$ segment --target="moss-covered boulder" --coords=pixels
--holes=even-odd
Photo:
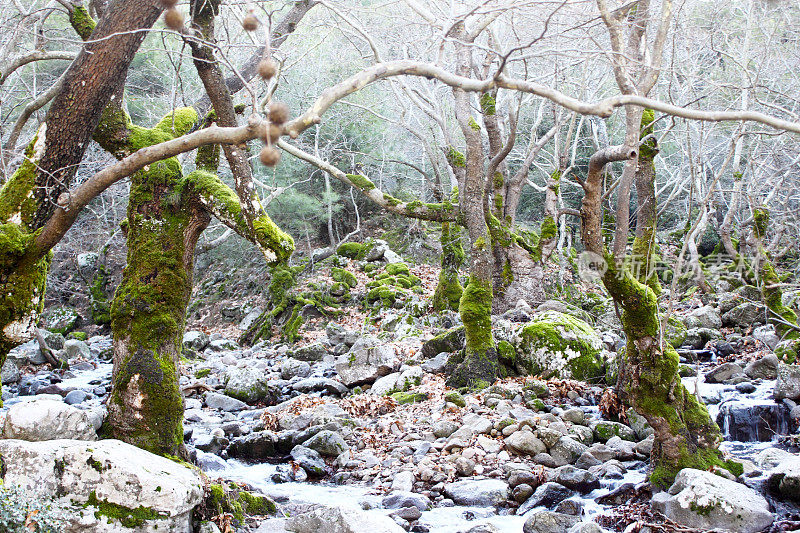
[[[687,335],[687,328],[680,320],[673,316],[670,316],[664,328],[664,339],[675,348],[682,346],[686,339]]]
[[[423,343],[421,350],[421,356],[427,359],[434,357],[440,353],[453,353],[464,349],[465,343],[465,330],[464,326],[457,326]]]
[[[546,311],[535,316],[534,320],[518,329],[511,341],[516,350],[516,369],[521,374],[540,375],[546,378],[574,379],[592,381],[599,381],[604,377],[603,358],[603,344],[601,339],[591,326],[581,320],[566,314],[553,311]]]
[[[68,307],[53,307],[44,312],[40,320],[40,327],[54,333],[65,335],[81,325],[82,319],[75,309]]]

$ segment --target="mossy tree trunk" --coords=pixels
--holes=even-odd
[[[436,289],[433,297],[432,306],[434,311],[457,310],[463,293],[463,289],[459,277],[460,270],[465,262],[465,256],[461,241],[460,228],[456,225],[446,222],[441,225],[441,236],[442,254],[440,264],[441,268]]]
[[[94,32],[95,39],[84,47],[65,74],[63,86],[54,99],[35,137],[25,150],[25,159],[0,190],[0,339],[0,367],[4,362],[10,349],[32,338],[42,308],[47,273],[51,260],[50,247],[39,248],[35,239],[55,211],[61,197],[74,182],[75,173],[104,107],[119,86],[135,53],[146,33],[138,30],[151,27],[163,9],[158,0],[117,0],[96,28],[85,8],[73,6],[70,12],[70,21],[85,39]]]
[[[649,278],[641,280],[628,269],[623,258],[618,259],[607,251],[603,239],[601,224],[602,175],[604,167],[610,162],[640,157],[637,149],[621,146],[601,150],[591,157],[587,179],[583,182],[584,194],[581,211],[582,225],[582,241],[588,250],[605,260],[608,268],[602,276],[602,282],[622,312],[621,320],[627,339],[624,360],[620,362],[619,388],[624,402],[645,417],[655,431],[655,441],[651,458],[652,481],[659,486],[667,486],[681,468],[695,468],[706,470],[714,466],[733,467],[724,462],[717,448],[721,438],[719,429],[710,417],[707,410],[682,384],[678,373],[679,359],[674,349],[664,340],[660,330],[659,310],[656,293],[649,284],[658,282]],[[651,248],[645,248],[645,253],[650,253]],[[639,201],[645,201],[646,193]]]
[[[471,245],[470,254],[471,263],[469,280],[460,300],[459,311],[465,327],[465,349],[463,354],[452,361],[450,373],[447,382],[449,386],[480,388],[490,385],[498,376],[499,362],[491,327],[491,322],[493,271],[492,240],[487,223],[485,174],[483,170],[484,154],[480,132],[473,127],[474,119],[471,115],[469,96],[465,91],[455,88],[453,92],[455,101],[455,113],[466,143],[463,178],[459,183],[459,204]],[[457,48],[458,74],[468,76],[471,68],[470,47],[460,44]],[[462,22],[453,30],[456,38],[466,43],[470,40]]]
[[[790,308],[783,305],[781,283],[773,264],[763,243],[769,227],[769,212],[766,207],[759,207],[754,210],[754,227],[753,231],[756,243],[757,253],[755,260],[758,274],[758,280],[768,312],[768,321],[774,326],[776,334],[783,340],[793,340],[794,348],[775,350],[786,363],[797,363],[798,351],[800,347],[800,325],[797,314]]]

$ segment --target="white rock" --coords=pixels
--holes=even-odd
[[[414,476],[413,472],[406,471],[402,471],[395,474],[393,479],[391,489],[394,491],[410,492],[413,490]]]
[[[317,509],[288,519],[284,527],[288,531],[296,533],[404,533],[404,529],[395,523],[392,519],[378,511],[364,511],[352,508],[336,507]]]
[[[191,532],[191,513],[203,496],[202,481],[196,472],[177,463],[116,440],[104,440],[90,443],[74,440],[57,440],[42,442],[29,442],[18,440],[1,440],[0,449],[4,464],[4,483],[18,486],[43,498],[63,495],[65,505],[73,502],[79,505],[85,504],[93,494],[97,500],[132,509],[144,507],[160,514],[161,518],[146,521],[134,529],[122,527],[118,522],[109,523],[107,517],[94,517],[96,509],[90,506],[64,525],[64,533],[82,533],[86,532],[111,533],[133,532],[140,533],[187,533]]]
[[[57,439],[96,440],[97,436],[92,421],[86,412],[75,407],[66,404],[61,401],[47,400],[35,400],[14,405],[8,410],[3,429],[3,436],[7,439],[19,439],[27,441],[44,441]]]
[[[663,493],[653,496],[652,504],[655,509],[665,514],[668,518],[686,526],[701,529],[720,529],[743,533],[757,533],[771,525],[774,518],[764,497],[754,490],[744,485],[721,477],[709,472],[692,469],[684,469],[679,472],[668,494]]]

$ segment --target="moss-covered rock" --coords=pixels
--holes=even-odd
[[[426,358],[430,358],[434,357],[440,353],[453,353],[464,349],[465,343],[465,330],[463,326],[457,326],[423,343],[421,350],[422,357]]]
[[[515,334],[512,341],[515,347],[517,356],[516,362],[518,371],[523,374],[538,375],[545,377],[557,377],[563,379],[575,379],[591,381],[598,381],[604,377],[602,353],[603,343],[595,331],[586,323],[569,315],[553,311],[537,314],[533,321],[521,327]]]

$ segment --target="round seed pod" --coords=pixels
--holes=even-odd
[[[161,0],[161,5],[166,9],[172,8],[176,6],[178,2],[178,0]]]
[[[246,15],[242,21],[242,26],[245,31],[251,32],[257,30],[259,26],[259,22],[257,18],[251,13]]]
[[[289,109],[287,105],[281,102],[274,102],[270,105],[269,112],[269,118],[272,123],[278,124],[282,124],[288,121],[289,117]]]
[[[265,80],[268,80],[275,76],[277,71],[277,67],[274,61],[270,59],[264,59],[259,62],[257,67],[257,71],[260,77]]]
[[[280,151],[276,148],[272,146],[265,146],[261,151],[259,155],[260,162],[266,166],[273,167],[279,162],[280,158]]]
[[[272,144],[278,141],[283,133],[283,128],[275,123],[269,123],[264,126],[263,138],[266,143]]]
[[[176,31],[180,31],[183,27],[184,23],[183,15],[178,10],[174,8],[170,8],[165,12],[164,17],[164,21],[167,27],[171,29]]]

